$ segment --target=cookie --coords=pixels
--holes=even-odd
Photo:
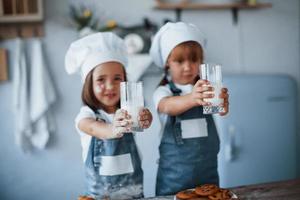
[[[80,196],[79,195],[78,200],[94,200],[94,198],[87,196]]]
[[[202,185],[198,187],[196,187],[195,192],[198,195],[203,196],[207,196],[212,195],[218,192],[219,190],[218,186],[211,184],[205,184],[203,185]]]
[[[220,189],[217,193],[210,195],[207,197],[211,200],[229,200],[231,199],[231,195],[229,190],[224,189]]]
[[[182,200],[185,200],[198,197],[198,195],[193,191],[195,190],[183,190],[185,191],[181,191],[176,194],[176,197]]]
[[[187,199],[190,200],[211,200],[207,197],[203,196],[204,197],[198,197]]]

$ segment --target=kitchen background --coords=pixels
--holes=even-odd
[[[69,15],[70,3],[74,5],[91,5],[104,22],[113,18],[120,25],[131,26],[143,23],[143,18],[147,17],[153,24],[161,25],[165,19],[175,20],[176,16],[174,11],[154,10],[155,0],[97,0],[91,1],[44,0],[44,28],[43,49],[45,57],[45,62],[56,93],[56,100],[49,111],[54,115],[55,131],[51,133],[46,148],[42,150],[37,149],[25,153],[15,143],[14,129],[19,119],[16,114],[13,102],[14,90],[16,53],[16,41],[12,39],[0,41],[0,47],[8,49],[9,54],[8,67],[8,80],[0,82],[0,125],[1,129],[0,150],[0,199],[75,199],[84,190],[83,164],[82,166],[80,141],[74,126],[74,119],[79,110],[81,103],[81,81],[79,76],[70,76],[65,72],[64,63],[65,53],[71,42],[78,38],[79,34],[75,27],[70,25],[71,20]],[[274,0],[264,1],[272,4],[272,8],[248,10],[240,10],[238,14],[238,22],[234,23],[231,10],[183,10],[181,14],[182,21],[194,23],[201,28],[207,37],[207,47],[206,60],[211,62],[222,63],[225,79],[234,76],[247,77],[251,75],[275,75],[281,77],[287,77],[296,86],[292,106],[299,117],[300,111],[299,107],[300,77],[300,36],[299,32],[300,22],[300,2],[296,0]],[[157,153],[159,123],[156,117],[152,126],[144,135],[138,136],[138,144],[143,147],[143,166],[145,170],[145,196],[153,196]],[[300,177],[300,131],[299,118],[280,113],[285,110],[274,108],[271,115],[281,115],[285,117],[291,117],[289,121],[282,119],[282,126],[292,121],[291,126],[298,126],[289,133],[281,132],[292,136],[289,141],[293,142],[293,135],[297,133],[297,154],[284,162],[283,166],[294,165],[297,158],[297,175],[294,171],[285,178]],[[145,82],[146,94],[146,105],[153,109],[151,99],[151,93],[160,79],[160,72],[151,63],[141,78]],[[248,113],[236,110],[233,114],[239,118],[245,117]],[[247,100],[244,106],[252,106],[249,110],[255,110],[257,105],[250,104],[251,100]],[[228,3],[230,0],[214,0],[201,2]],[[269,157],[276,159],[275,152],[269,152]],[[255,79],[245,79],[250,80],[243,85],[251,85]],[[266,114],[264,119],[267,124],[270,119]],[[289,148],[285,146],[279,147],[275,146],[279,150]],[[285,168],[295,170],[296,166]],[[274,134],[274,137],[285,137]],[[249,124],[254,127],[259,125]],[[233,84],[228,80],[228,84]],[[270,144],[266,142],[266,147]],[[244,170],[245,175],[248,170]],[[265,181],[269,181],[266,177]]]

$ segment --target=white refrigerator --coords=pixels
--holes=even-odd
[[[221,148],[218,157],[219,164],[218,167],[221,187],[230,187],[290,179],[296,177],[297,169],[296,165],[297,153],[296,147],[297,135],[296,131],[297,95],[296,84],[294,80],[287,76],[277,75],[233,75],[224,77],[224,85],[229,88],[230,100],[230,112],[226,117],[214,116],[221,142]]]

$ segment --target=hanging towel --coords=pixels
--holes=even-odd
[[[13,71],[13,78],[14,84],[13,82],[14,88],[13,90],[14,94],[14,104],[16,115],[16,119],[15,121],[16,125],[15,136],[16,144],[21,147],[22,150],[27,151],[30,147],[30,143],[28,143],[27,136],[32,132],[31,129],[29,102],[28,76],[27,66],[24,47],[24,43],[21,39],[17,38],[15,43],[16,47],[15,59]]]
[[[17,38],[16,45],[17,43],[16,63],[14,77],[15,91],[16,121],[17,125],[16,134],[16,142],[25,152],[33,148],[44,149],[48,141],[50,133],[55,130],[54,121],[51,115],[51,106],[56,100],[56,94],[45,63],[43,55],[41,39],[30,39],[26,41],[26,49],[24,42]],[[25,55],[25,50],[27,51]]]
[[[30,90],[30,117],[32,125],[32,133],[30,137],[31,142],[34,147],[41,149],[45,148],[46,145],[49,138],[50,132],[53,132],[55,128],[53,122],[51,111],[51,106],[56,100],[56,95],[52,81],[50,78],[49,74],[43,55],[42,43],[39,38],[29,39],[28,48],[30,55]]]

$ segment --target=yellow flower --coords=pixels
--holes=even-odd
[[[110,28],[115,28],[117,25],[116,21],[112,20],[108,20],[106,24],[107,27]]]
[[[92,12],[90,10],[86,9],[85,11],[84,9],[83,15],[86,19],[87,18],[91,16],[92,14]]]

